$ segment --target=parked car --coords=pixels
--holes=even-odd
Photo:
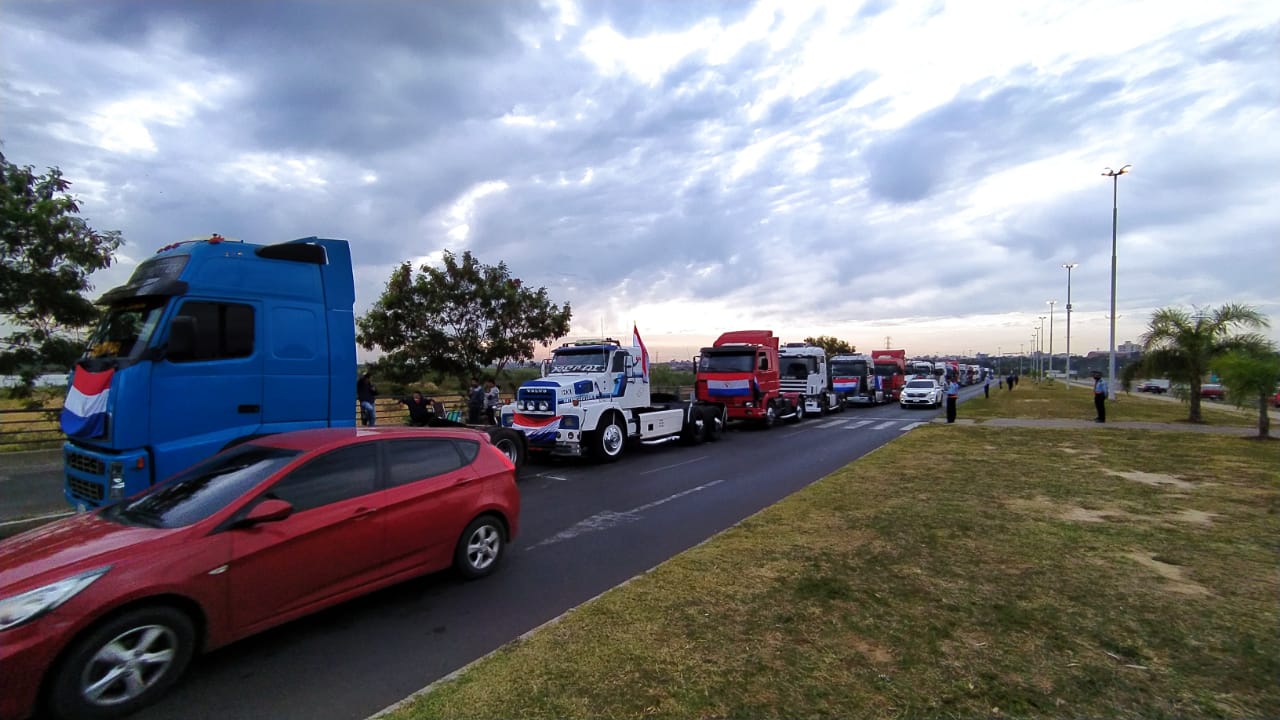
[[[1280,408],[1280,389],[1277,390],[1273,398],[1273,406],[1276,408]]]
[[[210,650],[290,620],[404,580],[453,566],[467,579],[493,573],[517,531],[520,500],[512,462],[476,430],[390,427],[306,430],[267,436],[229,449],[136,496],[94,512],[73,516],[0,542],[0,665],[4,670],[0,718],[25,718],[41,706],[56,718],[114,718],[131,713],[155,700],[178,680],[195,653]]]
[[[1218,384],[1202,384],[1200,391],[1200,397],[1213,400],[1221,400],[1225,398],[1225,391],[1222,385]]]
[[[900,407],[905,408],[916,406],[941,407],[945,391],[937,381],[932,379],[912,379],[905,384],[900,397]]]
[[[1169,380],[1148,379],[1143,381],[1138,388],[1138,392],[1149,392],[1157,394],[1162,394],[1168,391],[1169,387]]]

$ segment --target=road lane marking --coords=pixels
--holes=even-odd
[[[901,431],[904,432],[911,430],[917,427],[923,426],[929,424],[925,422],[913,422],[901,428]]]
[[[842,423],[847,420],[844,418],[836,418],[838,419],[829,420],[825,422],[818,424],[818,427],[826,428],[829,427],[833,427]]]
[[[701,456],[686,461],[656,468],[638,473],[636,474],[642,476],[667,470],[702,461],[709,458],[711,456]]]
[[[886,429],[895,425],[897,421],[885,421],[869,429],[875,430],[879,430]]]
[[[639,520],[642,513],[696,492],[702,491],[724,482],[724,479],[718,479],[630,509],[619,512],[606,510],[595,514],[531,546],[530,550],[568,540],[587,533],[607,530],[622,524]]]
[[[65,511],[15,520],[0,522],[0,527],[3,527],[12,525],[30,523],[43,520],[50,520],[68,516],[74,514],[74,511]]]
[[[862,421],[857,421],[846,424],[842,427],[845,429],[856,429],[864,426],[870,424],[873,420],[860,420]]]

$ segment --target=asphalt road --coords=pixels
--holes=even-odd
[[[732,431],[719,442],[688,447],[671,444],[635,449],[611,466],[554,460],[530,465],[522,477],[521,533],[495,576],[467,584],[447,572],[415,580],[280,627],[197,659],[184,681],[160,702],[135,716],[141,720],[253,717],[316,720],[365,718],[573,607],[653,567],[938,415],[936,410],[903,410],[896,405],[855,409],[765,431]],[[976,386],[962,389],[961,400],[982,391]]]

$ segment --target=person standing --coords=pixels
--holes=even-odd
[[[1108,383],[1103,379],[1100,371],[1093,371],[1092,376],[1094,380],[1094,403],[1096,411],[1096,415],[1095,422],[1104,423],[1106,416],[1106,409],[1105,404],[1108,393]]]
[[[984,379],[984,397],[989,398],[990,377],[986,376]]]
[[[376,411],[374,402],[377,394],[377,390],[368,371],[359,376],[357,383],[357,396],[361,411],[361,418],[363,426],[374,426],[376,421]]]
[[[483,415],[485,403],[485,395],[478,379],[472,378],[471,383],[471,387],[468,393],[468,424],[481,424],[483,421]]]
[[[492,425],[498,424],[498,414],[501,403],[499,388],[493,379],[486,380],[485,399],[485,406],[484,408],[487,422]]]
[[[434,418],[434,407],[431,399],[424,397],[421,392],[415,391],[410,397],[400,399],[399,402],[407,406],[409,416],[408,420],[411,426],[428,426]]]
[[[947,388],[946,423],[954,423],[956,418],[958,395],[960,386],[957,380],[952,378],[948,384]]]

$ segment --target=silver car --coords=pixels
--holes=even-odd
[[[900,396],[900,405],[903,409],[914,406],[941,407],[944,396],[944,389],[936,380],[916,378],[908,381]]]

